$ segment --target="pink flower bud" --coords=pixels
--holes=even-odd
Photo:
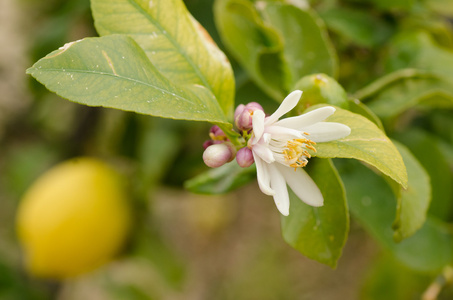
[[[224,143],[220,144],[215,144],[208,147],[206,149],[203,154],[203,159],[206,165],[213,168],[219,167],[223,165],[227,162],[231,160],[231,157],[235,158],[234,157],[229,146]]]
[[[203,144],[203,148],[206,150],[209,146],[213,145],[215,143],[211,140],[206,140]]]
[[[210,136],[211,134],[215,137],[226,136],[224,132],[216,125],[215,125],[210,128]]]
[[[250,102],[252,103],[249,103],[243,107],[242,112],[239,105],[237,109],[236,108],[235,119],[235,123],[238,129],[243,130],[248,130],[252,128],[252,116],[254,111],[257,110],[263,110],[263,109],[260,104],[259,104],[255,102]]]
[[[264,110],[260,104],[256,102],[252,102],[248,103],[245,107],[247,109],[249,109],[253,111],[257,110],[261,110],[264,111]]]
[[[244,104],[240,104],[240,106],[239,104],[235,110],[234,116],[234,120],[236,120],[236,119],[243,111],[245,107],[245,105]]]
[[[236,156],[236,159],[239,166],[245,168],[251,166],[254,162],[254,160],[252,152],[248,147],[244,147],[244,148],[239,149]]]
[[[230,142],[225,142],[224,144],[229,148],[231,155],[230,160],[229,158],[228,162],[231,162],[236,156],[237,151],[235,146]]]

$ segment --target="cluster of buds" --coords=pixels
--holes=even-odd
[[[233,144],[228,139],[224,132],[216,125],[214,125],[209,132],[210,139],[203,144],[205,150],[203,154],[203,159],[206,165],[214,168],[219,167],[236,158],[238,165],[245,168],[251,166],[254,162],[253,154],[250,148],[246,146],[237,150]],[[257,110],[264,111],[261,105],[255,102],[252,102],[245,105],[241,104],[236,108],[234,116],[234,122],[237,129],[243,137],[249,138],[253,127],[252,120],[253,113]]]
[[[228,162],[232,161],[235,157],[236,153],[236,149],[232,143],[228,139],[224,132],[216,125],[213,125],[210,130],[209,135],[211,139],[205,142],[203,146],[205,150],[203,154],[203,159],[206,165],[213,168],[219,167],[223,165]]]

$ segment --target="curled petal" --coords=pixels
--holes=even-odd
[[[331,106],[325,106],[306,113],[299,116],[287,118],[279,121],[274,124],[278,126],[286,127],[302,131],[305,131],[305,127],[307,127],[324,120],[335,112],[335,108]]]
[[[291,92],[283,101],[279,107],[272,115],[267,118],[266,119],[265,124],[267,125],[271,124],[275,122],[282,116],[291,110],[296,106],[299,101],[302,94],[302,91],[298,90],[294,90],[296,91]]]
[[[274,191],[270,186],[270,177],[268,168],[268,164],[267,164],[258,156],[254,153],[253,154],[254,160],[256,165],[257,175],[257,179],[260,189],[263,193],[267,195],[272,196],[276,193]]]
[[[282,215],[287,216],[289,215],[289,208],[290,204],[288,192],[285,180],[281,173],[280,173],[276,167],[276,164],[272,164],[268,166],[269,170],[271,186],[275,193],[273,196],[275,204]]]
[[[253,144],[257,143],[262,136],[264,132],[264,122],[265,116],[264,112],[260,110],[255,110],[252,117],[252,122],[254,137],[252,141],[252,145]]]
[[[320,122],[313,125],[303,129],[310,133],[309,137],[312,141],[317,142],[326,142],[334,140],[340,139],[347,136],[351,133],[351,129],[346,125],[340,123],[332,122]]]
[[[286,182],[299,199],[300,198],[304,203],[316,207],[322,206],[324,201],[321,192],[314,181],[311,178],[301,167],[296,170],[282,165],[275,164],[280,173],[282,174]]]

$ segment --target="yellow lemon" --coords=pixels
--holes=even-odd
[[[117,172],[101,161],[92,158],[82,157],[64,162],[54,167],[41,176],[28,190],[19,205],[17,215],[17,229],[20,241],[23,247],[25,256],[25,264],[30,273],[38,277],[62,279],[90,271],[107,262],[120,250],[125,240],[131,221],[129,208],[122,178]]]

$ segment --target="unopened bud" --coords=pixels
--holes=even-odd
[[[206,165],[213,168],[219,167],[223,165],[232,159],[232,156],[234,159],[234,156],[230,148],[226,143],[221,143],[223,144],[215,144],[208,147],[206,149],[203,154],[203,159]]]
[[[227,138],[225,134],[219,126],[215,125],[211,127],[210,130],[209,134],[212,139],[215,140]]]
[[[240,106],[239,104],[235,110],[234,116],[234,120],[236,120],[238,116],[242,113],[245,107],[245,105],[244,104],[240,104]]]
[[[243,147],[245,148],[242,148],[237,151],[236,160],[239,166],[245,168],[251,166],[254,162],[254,160],[252,152],[248,147]]]
[[[241,110],[239,105],[237,109],[236,108],[235,117],[235,123],[238,129],[243,130],[248,130],[252,128],[252,120],[253,112],[256,110],[263,110],[262,106],[256,102],[252,102],[245,105]]]
[[[203,144],[203,148],[206,150],[209,146],[213,145],[215,143],[211,140],[206,140]]]

